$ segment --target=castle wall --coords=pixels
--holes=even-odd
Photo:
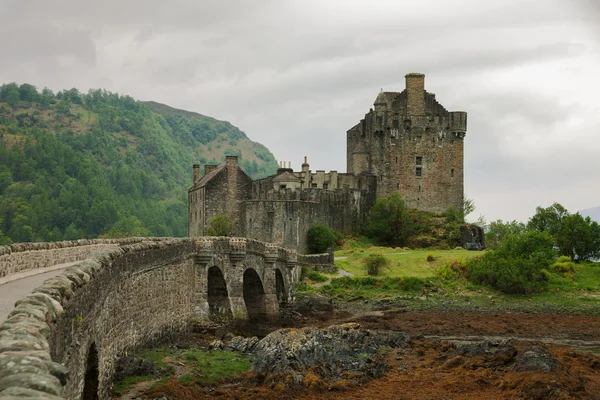
[[[282,190],[265,193],[262,199],[254,199],[243,202],[242,207],[242,229],[247,237],[280,245],[287,248],[294,248],[301,252],[307,252],[306,233],[314,223],[322,223],[337,231],[344,232],[354,232],[358,231],[371,206],[374,202],[374,197],[367,192],[354,189],[338,190],[306,189],[301,191],[295,190]]]

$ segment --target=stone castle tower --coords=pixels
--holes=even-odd
[[[466,133],[467,113],[460,111],[448,112],[436,99],[434,94],[425,91],[423,74],[410,73],[405,76],[406,80],[406,88],[401,92],[381,92],[376,99],[373,107],[357,125],[347,131],[347,172],[356,175],[371,175],[377,178],[377,197],[383,197],[398,192],[407,203],[408,207],[430,212],[441,213],[453,205],[458,208],[462,207],[464,184],[464,138]]]

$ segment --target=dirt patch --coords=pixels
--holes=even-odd
[[[226,380],[210,385],[195,384],[187,386],[174,379],[140,395],[140,399],[237,399],[241,400],[312,399],[356,400],[361,399],[451,399],[455,400],[494,399],[600,399],[600,357],[591,353],[573,350],[574,343],[599,343],[600,317],[557,314],[541,314],[529,312],[425,311],[409,311],[402,309],[336,309],[324,298],[298,304],[302,311],[282,325],[326,327],[335,324],[357,321],[364,329],[383,329],[405,332],[413,338],[408,348],[389,349],[383,353],[386,367],[378,378],[349,375],[337,380],[326,380],[315,370],[306,371],[301,383],[285,381],[284,377],[275,377],[253,371],[233,379]],[[537,358],[547,362],[533,372],[530,366]],[[197,340],[205,343],[208,339]]]
[[[600,399],[600,370],[598,357],[555,346],[544,346],[557,362],[557,368],[551,372],[519,372],[514,368],[514,354],[502,351],[496,352],[468,353],[458,351],[453,345],[437,341],[423,340],[414,342],[408,349],[394,349],[387,354],[388,368],[381,378],[364,381],[341,380],[334,383],[326,383],[310,372],[306,374],[303,385],[292,390],[286,389],[285,382],[268,380],[255,373],[249,373],[237,382],[226,382],[214,387],[186,386],[174,380],[158,387],[147,394],[147,398],[161,397],[183,399],[251,399],[255,400],[292,399],[342,399],[346,400],[361,399],[449,399],[458,400],[493,399]],[[523,354],[528,346],[515,343],[515,353]]]

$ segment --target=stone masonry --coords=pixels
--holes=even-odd
[[[243,238],[216,238],[205,237],[197,239],[185,238],[141,241],[107,250],[66,269],[60,276],[49,279],[18,303],[7,319],[0,326],[0,400],[26,397],[44,399],[108,398],[116,361],[128,353],[159,340],[187,330],[193,318],[208,319],[216,313],[245,318],[276,313],[280,303],[294,300],[294,286],[299,281],[300,265],[322,266],[332,263],[330,255],[304,256],[277,246]]]
[[[228,157],[224,166],[205,165],[203,177],[199,165],[194,165],[194,182],[188,193],[188,237],[204,236],[211,217],[227,212],[235,224],[235,234],[274,243],[306,253],[306,233],[313,224],[322,223],[339,232],[355,232],[359,230],[376,199],[398,192],[410,208],[441,214],[451,206],[462,208],[464,193],[464,138],[466,133],[467,115],[461,111],[448,112],[436,99],[434,94],[425,91],[423,74],[410,73],[406,75],[406,88],[400,92],[381,92],[376,99],[373,107],[359,123],[347,131],[347,173],[311,171],[306,156],[300,171],[294,171],[289,163],[280,164],[277,174],[254,182],[238,167],[237,157]]]

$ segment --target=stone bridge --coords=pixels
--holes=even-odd
[[[60,276],[49,279],[16,304],[15,308],[0,327],[0,399],[29,397],[33,398],[108,399],[116,362],[120,357],[152,343],[189,330],[193,319],[209,319],[213,316],[240,318],[251,318],[278,313],[280,303],[294,301],[294,288],[299,279],[302,264],[317,267],[333,263],[329,255],[306,256],[270,244],[243,238],[200,237],[196,238],[156,239],[143,238],[122,242],[65,245],[59,248],[67,249],[84,246],[101,246],[90,253],[94,255],[67,268]],[[0,247],[0,270],[15,271],[34,268],[24,260],[40,260],[51,250],[64,262],[70,259],[47,243],[34,248]],[[54,261],[37,261],[38,269]],[[77,257],[81,257],[82,249],[76,249]]]

